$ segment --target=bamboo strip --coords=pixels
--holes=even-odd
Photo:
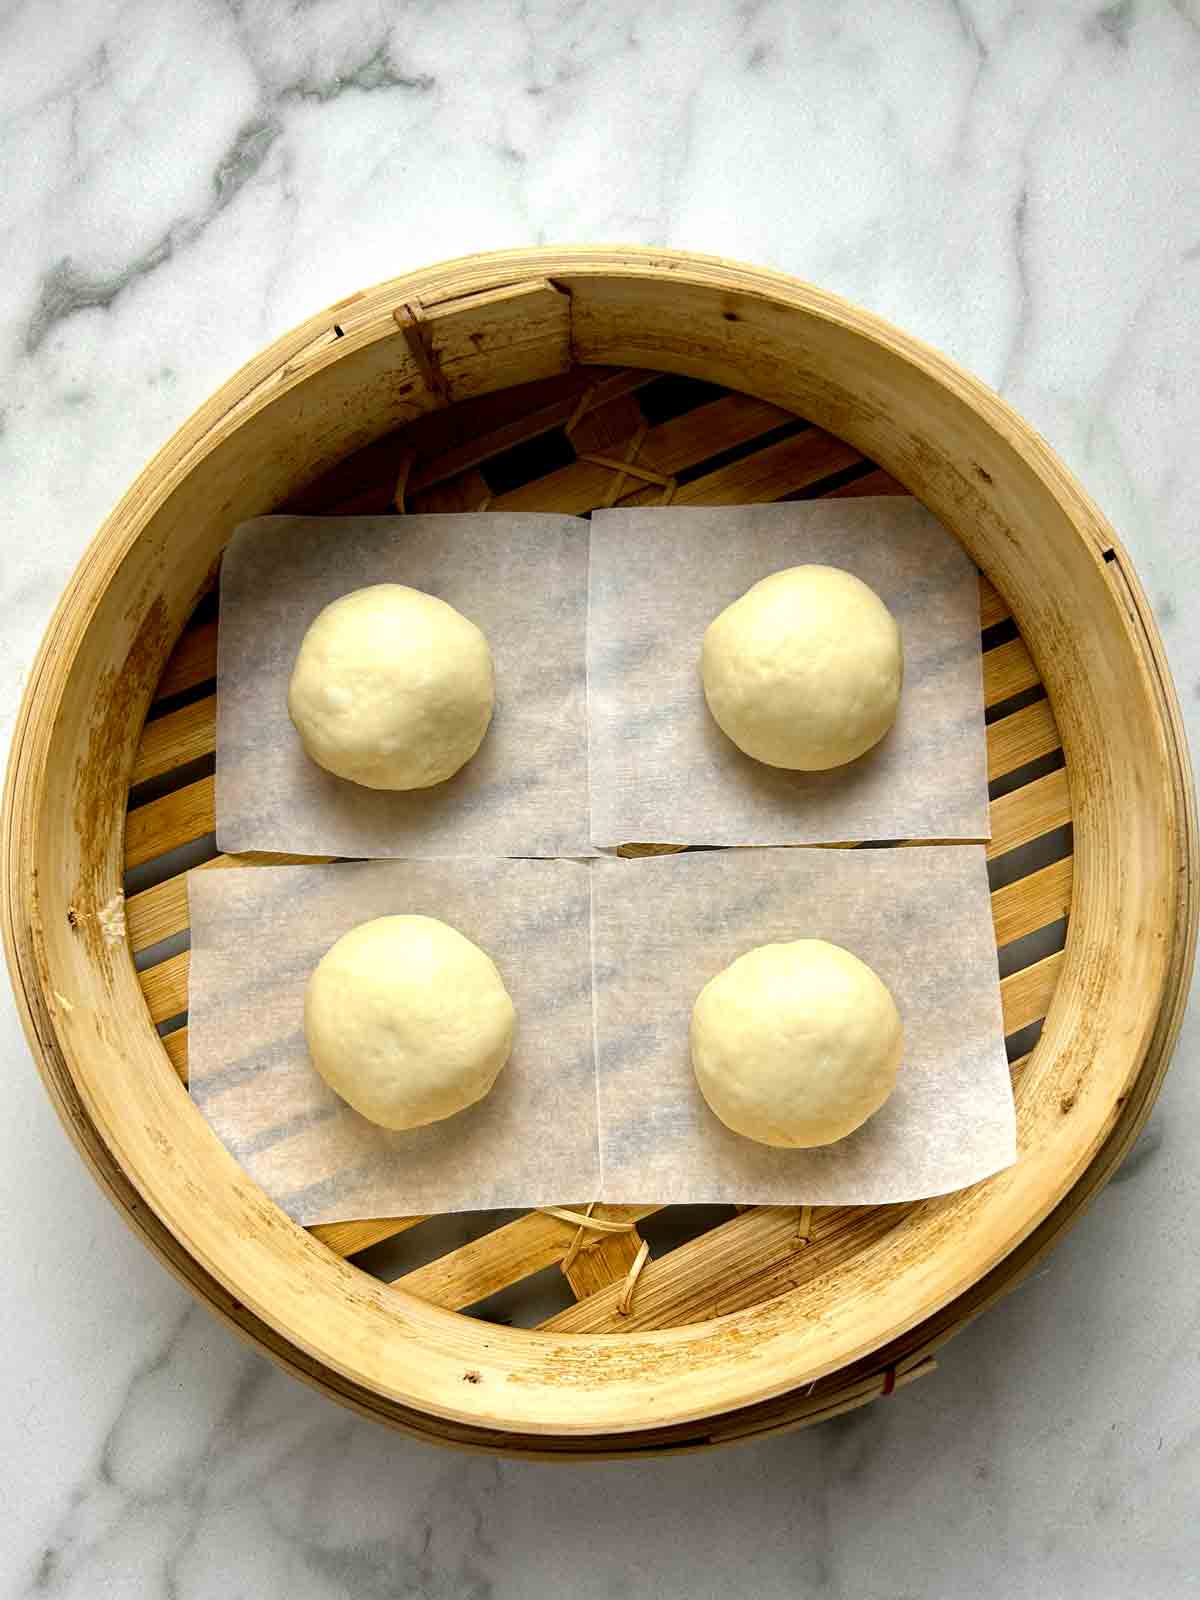
[[[401,448],[395,463],[396,477],[392,495],[392,506],[398,514],[406,513],[406,499],[411,471],[416,458],[416,452],[410,448]]]
[[[986,730],[989,780],[1002,777],[1028,763],[1059,748],[1062,740],[1048,699],[1041,699],[988,725]]]
[[[546,1214],[568,1223],[587,1232],[594,1232],[601,1235],[615,1235],[629,1233],[633,1226],[632,1220],[624,1219],[615,1219],[598,1215],[595,1211],[596,1202],[592,1202],[584,1212],[552,1205],[538,1208]]]
[[[623,493],[628,474],[624,468],[627,463],[630,467],[637,460],[649,426],[643,422],[628,441],[619,460],[615,461],[605,456],[580,455],[578,459],[607,467],[612,475],[602,504],[606,508],[613,506]],[[665,487],[671,480],[659,477],[659,489]],[[638,473],[641,478],[645,481],[645,473]]]
[[[125,866],[127,870],[159,857],[171,849],[202,837],[215,830],[215,791],[213,778],[208,776],[127,813],[125,835]]]
[[[607,468],[618,476],[618,480],[623,477],[632,476],[663,488],[672,480],[660,473],[634,464],[633,459],[623,461],[592,453],[580,455],[577,459]]]
[[[1068,914],[1071,902],[1073,877],[1073,859],[1067,857],[993,892],[991,902],[997,945],[1001,946],[1051,924]]]
[[[638,1280],[649,1258],[649,1243],[643,1240],[629,1268],[627,1274],[620,1284],[616,1311],[623,1317],[628,1317],[632,1313],[633,1297]]]
[[[1005,1032],[1008,1036],[1045,1017],[1057,986],[1065,955],[1065,951],[1059,951],[1003,980],[1000,985]]]
[[[214,750],[216,731],[216,698],[214,694],[145,724],[130,778],[131,787],[169,772]]]
[[[442,513],[480,512],[489,509],[492,497],[490,487],[479,468],[473,468],[452,479],[448,479],[408,497],[408,508],[411,513]]]
[[[980,597],[981,629],[985,629],[1007,619],[1010,614],[1008,606],[988,578],[981,573],[979,580]]]
[[[1065,767],[993,801],[989,807],[992,836],[986,847],[987,857],[992,859],[1068,823],[1071,819],[1069,791]]]
[[[162,1042],[173,1067],[182,1083],[186,1086],[188,1079],[188,1059],[187,1055],[188,1037],[188,1028],[183,1026],[163,1036]]]
[[[711,456],[748,443],[777,428],[798,422],[794,414],[770,403],[742,394],[729,393],[650,428],[645,439],[642,458],[643,464],[670,476],[699,465]]]
[[[851,446],[813,427],[675,488],[672,505],[750,504],[776,501],[786,493],[809,486],[861,460],[861,456]],[[660,496],[653,487],[625,496],[620,503],[623,507],[657,504]]]
[[[1041,681],[1023,639],[1016,637],[983,653],[983,674],[985,706],[990,707],[1000,703],[1021,692],[1037,685]]]
[[[188,1010],[188,977],[191,952],[185,951],[139,973],[139,981],[152,1019],[156,1024]]]
[[[167,662],[155,692],[155,701],[166,699],[192,688],[215,677],[217,656],[217,622],[213,620],[190,626],[184,631]]]

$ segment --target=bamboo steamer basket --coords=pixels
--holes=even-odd
[[[503,252],[425,270],[351,297],[274,343],[205,404],[146,468],[89,546],[47,630],[17,722],[4,802],[3,931],[18,1003],[49,1094],[86,1162],[125,1218],[196,1296],[283,1366],[349,1406],[423,1438],[522,1455],[580,1457],[689,1448],[779,1431],[857,1406],[931,1371],[936,1348],[1019,1278],[1075,1219],[1129,1149],[1158,1091],[1185,1004],[1196,930],[1196,821],[1184,734],[1159,639],[1134,570],[1114,533],[1041,439],[994,394],[938,354],[858,308],[782,275],[677,252],[578,248]],[[532,509],[583,513],[602,503],[741,503],[814,494],[916,493],[960,539],[980,567],[997,938],[1020,1129],[1018,1164],[974,1188],[911,1206],[829,1209],[747,1208],[647,1262],[637,1225],[659,1206],[598,1208],[605,1232],[532,1211],[385,1283],[354,1263],[356,1254],[421,1222],[404,1217],[302,1230],[264,1197],[214,1138],[186,1093],[186,951],[160,956],[187,927],[184,865],[238,866],[212,846],[216,631],[214,581],[223,544],[237,521],[281,508],[309,511]],[[575,1302],[535,1330],[500,1326],[462,1311],[553,1263],[563,1263]],[[127,869],[142,883],[120,912]]]

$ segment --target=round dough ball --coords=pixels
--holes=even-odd
[[[488,643],[479,628],[442,600],[401,584],[378,584],[349,593],[324,608],[306,631],[292,672],[288,695],[288,712],[311,759],[329,772],[372,789],[407,790],[429,787],[450,778],[476,753],[488,728],[494,705],[494,670]]]
[[[365,922],[340,938],[323,957],[308,980],[303,1020],[311,1060],[322,1078],[361,1115],[386,1128],[402,1131],[444,1119],[477,1102],[489,1092],[511,1053],[516,1009],[494,964],[478,946],[440,920],[418,915],[392,915]]]
[[[902,680],[903,661],[900,631],[891,613],[871,588],[849,572],[823,565],[803,565],[777,572],[755,584],[711,623],[702,640],[702,672],[705,697],[718,726],[744,753],[769,766],[814,772],[839,766],[863,754],[882,738],[895,720]]]
[[[699,1087],[710,1108],[733,1132],[770,1146],[807,1148],[829,1144],[854,1131],[882,1105],[894,1087],[903,1047],[902,1023],[890,992],[871,968],[843,948],[819,939],[761,946],[743,955],[704,986],[694,1005],[691,1026],[691,1055]]]

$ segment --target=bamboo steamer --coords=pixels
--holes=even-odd
[[[349,1406],[425,1438],[519,1454],[570,1457],[689,1448],[793,1427],[862,1404],[931,1370],[935,1348],[1028,1270],[1105,1182],[1149,1113],[1181,1021],[1196,934],[1196,822],[1184,735],[1160,643],[1131,563],[1111,529],[1041,439],[992,393],[938,354],[857,308],[781,275],[676,252],[582,249],[506,252],[427,269],[349,298],[276,342],[207,402],[143,472],[89,547],[48,628],[18,719],[5,794],[3,923],[8,959],[31,1046],[55,1106],[95,1176],[133,1227],[193,1292],[281,1364]],[[746,1210],[648,1262],[636,1224],[659,1207],[599,1208],[605,1233],[534,1211],[385,1284],[349,1259],[422,1219],[390,1219],[302,1230],[268,1201],[226,1154],[186,1095],[186,951],[160,958],[158,947],[187,928],[183,865],[211,857],[216,619],[211,590],[222,547],[236,521],[270,511],[534,509],[580,512],[608,503],[733,503],[810,495],[915,492],[960,538],[980,567],[996,889],[993,898],[1007,1033],[1041,1035],[1014,1063],[1020,1161],[975,1188],[912,1206]],[[459,1312],[556,1261],[563,1264],[576,1302],[537,1329],[503,1327]],[[150,877],[119,917],[127,868]],[[1050,953],[1026,950],[1049,930]]]

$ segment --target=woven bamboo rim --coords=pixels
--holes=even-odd
[[[859,1402],[928,1370],[928,1351],[1021,1273],[1074,1216],[1118,1161],[1148,1110],[1179,1025],[1195,935],[1195,824],[1182,728],[1155,631],[1129,562],[1107,526],[1046,448],[1000,401],[940,357],[856,309],[779,276],[689,256],[586,250],[503,254],[421,273],[354,298],[288,336],[235,377],[151,463],[91,546],[46,635],[19,721],[5,802],[5,939],[32,1043],[55,1103],[95,1172],[146,1238],[201,1296],[289,1367],[358,1408],[424,1434],[470,1445],[599,1453],[624,1443],[644,1447],[772,1430]],[[1021,1161],[1008,1175],[913,1211],[824,1279],[712,1320],[648,1332],[567,1335],[487,1328],[372,1281],[266,1203],[218,1147],[192,1108],[150,1023],[127,951],[106,939],[102,916],[121,891],[123,809],[145,707],[231,523],[280,504],[350,452],[416,415],[473,394],[566,371],[572,361],[688,372],[805,415],[884,465],[952,525],[1008,602],[1049,691],[1070,773],[1075,840],[1072,922],[1042,1038],[1021,1072]],[[661,494],[669,489],[600,449],[598,468]]]

